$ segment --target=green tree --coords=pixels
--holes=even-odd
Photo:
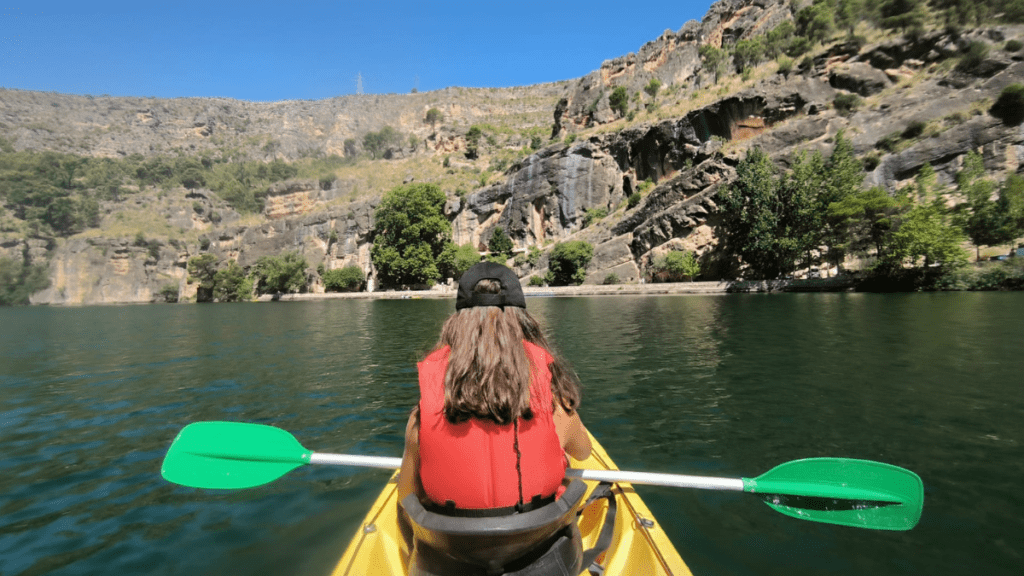
[[[465,137],[467,144],[466,152],[465,155],[467,159],[475,159],[479,157],[479,141],[483,135],[483,131],[481,127],[477,125],[474,125],[469,128]]]
[[[746,68],[755,66],[764,60],[765,50],[763,38],[761,36],[751,39],[741,40],[737,42],[734,48],[733,55],[734,62],[737,72],[741,72]]]
[[[816,197],[814,210],[822,216],[821,236],[815,240],[828,248],[828,261],[837,268],[842,262],[848,249],[849,239],[844,218],[831,218],[830,207],[858,194],[863,188],[863,164],[855,155],[851,141],[845,138],[844,132],[840,130],[835,139],[835,144],[826,164],[825,169],[826,177]]]
[[[849,36],[853,36],[858,22],[864,18],[865,0],[838,0],[835,7],[834,16],[835,24],[839,28],[847,31]]]
[[[346,138],[343,143],[344,153],[346,157],[354,158],[358,153],[356,146],[356,140],[352,138]]]
[[[964,167],[958,175],[959,188],[967,202],[961,205],[961,222],[972,243],[976,245],[976,258],[980,260],[980,246],[994,246],[1010,243],[1021,234],[1018,220],[1021,203],[1024,203],[1023,192],[1015,180],[1009,180],[996,192],[996,184],[985,177],[985,170],[982,155],[972,151],[965,158]]]
[[[549,271],[546,279],[548,284],[555,286],[573,284],[577,285],[582,284],[586,277],[586,267],[592,259],[594,251],[593,247],[590,243],[579,240],[574,240],[561,243],[557,243],[549,256]]]
[[[31,295],[48,287],[50,283],[46,268],[40,265],[29,265],[23,262],[19,263],[10,258],[0,258],[0,306],[21,305],[29,304]]]
[[[797,258],[806,251],[808,218],[811,213],[807,184],[800,182],[800,175],[783,179],[765,152],[755,146],[737,166],[737,180],[717,195],[723,218],[723,239],[727,252],[740,257],[749,267],[750,274],[757,279],[774,279],[793,269]]]
[[[867,190],[860,190],[840,201],[831,204],[828,209],[828,216],[838,231],[847,239],[844,248],[857,252],[867,253],[873,248],[877,257],[884,258],[886,253],[889,235],[897,218],[907,207],[908,199],[890,196],[882,187],[873,187]]]
[[[186,188],[192,190],[203,187],[206,184],[204,172],[200,168],[193,166],[189,166],[179,177],[179,182]]]
[[[213,295],[219,302],[236,302],[250,299],[252,295],[253,283],[247,276],[244,271],[235,260],[230,260],[225,268],[218,270],[214,276],[214,286]]]
[[[782,54],[786,53],[789,43],[796,31],[795,26],[791,20],[785,20],[765,35],[765,40],[764,45],[766,57],[775,59]]]
[[[699,54],[702,61],[703,67],[713,78],[713,84],[717,84],[719,78],[726,68],[729,55],[727,51],[710,45],[702,45],[699,49]]]
[[[259,294],[280,293],[292,293],[306,291],[307,283],[305,271],[308,266],[306,259],[297,252],[293,251],[279,256],[265,256],[259,259],[253,267],[252,274],[256,282],[257,290]]]
[[[481,261],[480,252],[470,243],[466,243],[461,245],[456,249],[455,254],[453,270],[453,277],[457,279],[468,269]]]
[[[612,110],[616,112],[620,117],[625,116],[628,110],[628,93],[626,88],[622,86],[617,86],[609,97],[609,104]]]
[[[964,239],[962,231],[958,227],[946,225],[939,207],[933,204],[914,206],[902,217],[898,227],[892,234],[892,250],[887,254],[890,265],[894,267],[909,264],[916,267],[921,260],[925,269],[935,264],[947,269],[954,269],[967,263],[967,255],[960,245]]]
[[[443,273],[451,271],[455,264],[455,247],[451,241],[451,225],[442,212],[446,195],[434,184],[415,183],[395,188],[385,194],[375,212],[375,223],[372,235],[371,257],[383,285],[429,284],[440,280]]]
[[[432,130],[434,130],[436,124],[443,121],[443,113],[439,109],[435,108],[430,108],[425,115],[424,121],[430,125]]]
[[[388,149],[397,145],[402,139],[401,133],[390,126],[386,125],[378,132],[369,132],[363,136],[363,148],[368,151],[373,159],[384,156]]]
[[[214,291],[216,284],[216,278],[218,257],[212,254],[206,253],[190,258],[187,263],[188,279],[188,283],[198,282],[197,293],[197,302],[212,302],[214,297]]]
[[[647,85],[644,87],[644,91],[652,98],[652,103],[656,103],[657,96],[662,84],[660,80],[656,78],[651,78]]]
[[[326,271],[323,275],[323,279],[326,290],[330,292],[351,291],[360,290],[365,282],[366,278],[362,268],[356,265],[350,265],[343,268]]]
[[[835,27],[833,9],[826,1],[818,0],[811,5],[801,9],[796,15],[796,26],[799,35],[806,38],[812,42],[823,42],[831,36]]]
[[[507,234],[504,229],[500,227],[496,227],[493,231],[490,239],[488,243],[488,250],[494,255],[501,255],[505,259],[511,258],[514,247],[513,241]]]
[[[883,28],[890,29],[898,28],[905,32],[910,29],[922,26],[925,18],[924,5],[923,0],[884,0],[880,7]]]

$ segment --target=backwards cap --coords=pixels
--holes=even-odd
[[[526,309],[525,297],[518,279],[511,269],[503,265],[491,262],[481,262],[474,265],[464,272],[460,278],[455,310],[479,306],[513,306]],[[499,294],[474,293],[474,288],[478,281],[488,279],[498,281],[501,285],[501,290]]]

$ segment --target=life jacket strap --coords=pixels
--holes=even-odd
[[[599,499],[605,498],[609,501],[601,531],[593,548],[584,551],[582,566],[586,567],[592,576],[604,576],[604,567],[597,563],[597,558],[608,549],[612,541],[617,510],[617,505],[615,495],[611,489],[612,485],[607,482],[601,482],[594,490],[586,502],[580,509],[579,514],[592,503]]]
[[[503,507],[479,509],[473,509],[457,508],[454,501],[448,499],[443,506],[427,499],[421,501],[425,509],[431,512],[453,517],[478,518],[505,516],[532,511],[552,503],[556,500],[556,495],[544,496],[537,494],[529,502]]]

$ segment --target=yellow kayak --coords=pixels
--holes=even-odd
[[[640,574],[654,576],[664,575],[693,576],[690,571],[650,511],[630,484],[619,482],[613,488],[618,508],[615,519],[612,543],[604,554],[596,559],[604,568],[607,576]],[[389,481],[371,508],[332,574],[336,576],[401,576],[407,573],[408,550],[399,530],[397,519],[397,472]],[[603,524],[607,505],[607,499],[597,499],[579,515],[578,525],[583,538],[583,549],[594,547]],[[584,461],[571,461],[572,468],[604,470],[618,469],[601,446],[591,435],[593,449],[590,457]],[[588,496],[599,483],[587,481]],[[584,566],[584,575],[589,574]]]

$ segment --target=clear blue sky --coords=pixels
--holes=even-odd
[[[397,0],[313,2],[291,0],[238,2],[198,1],[146,2],[13,0],[0,7],[0,87],[97,95],[174,97],[203,96],[259,101],[326,98],[356,92],[356,74],[361,74],[364,93],[406,93],[415,87],[424,92],[452,86],[483,87],[517,86],[576,78],[598,68],[604,60],[634,52],[667,29],[677,30],[689,19],[701,20],[712,0],[692,2],[665,0],[589,0],[582,2],[535,1],[493,2],[486,0],[434,2]]]

